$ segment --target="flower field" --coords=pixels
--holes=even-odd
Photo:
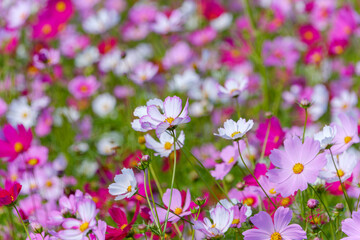
[[[0,240],[110,240],[133,239],[160,240],[172,239],[317,240],[360,240],[360,102],[360,2],[356,0],[53,0],[1,0],[0,5]]]

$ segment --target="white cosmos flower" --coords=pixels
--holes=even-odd
[[[104,155],[111,155],[115,153],[115,148],[117,148],[121,143],[123,139],[122,136],[115,132],[111,132],[103,136],[99,141],[96,146],[99,153],[99,154]]]
[[[167,132],[165,132],[160,135],[159,141],[160,139],[160,142],[158,142],[148,134],[145,135],[146,145],[146,147],[155,151],[156,151],[155,156],[159,155],[162,157],[168,157],[170,154],[174,149],[174,139],[172,135]],[[180,149],[183,146],[185,138],[183,131],[181,131],[181,132],[177,139],[176,145],[176,150]],[[176,135],[176,130],[175,132],[175,137]]]
[[[32,8],[31,3],[31,1],[18,1],[8,10],[8,14],[6,14],[7,27],[11,29],[20,27],[20,26],[24,24],[28,17],[31,13]]]
[[[350,92],[346,90],[345,90],[341,92],[339,96],[334,97],[331,101],[331,105],[332,109],[335,114],[338,113],[345,112],[345,113],[353,111],[353,108],[355,108],[358,101],[357,96],[358,95],[354,92]]]
[[[218,17],[210,22],[210,26],[216,30],[218,31],[222,31],[226,29],[231,25],[233,17],[230,13],[223,13]]]
[[[231,119],[226,120],[224,124],[224,128],[219,128],[218,130],[219,134],[213,134],[219,136],[225,139],[234,140],[240,139],[241,138],[253,127],[254,123],[251,119],[247,121],[245,119],[241,118],[236,122]]]
[[[321,148],[325,148],[327,146],[332,143],[333,140],[336,135],[336,126],[330,127],[332,126],[325,125],[327,126],[324,126],[323,130],[315,134],[314,135],[314,139],[320,142],[320,144]]]
[[[242,91],[248,86],[248,79],[244,74],[240,74],[236,77],[232,77],[226,80],[224,86],[219,85],[219,92],[222,96],[223,95],[231,97],[235,97],[239,96]]]
[[[114,26],[119,22],[120,18],[119,19],[119,14],[114,10],[101,9],[95,14],[87,18],[83,23],[83,27],[86,32],[94,34],[99,34],[103,33]]]
[[[340,176],[342,182],[343,182],[349,178],[358,162],[357,152],[348,150],[348,151],[341,153],[343,154],[333,156],[336,165],[336,169],[334,165],[330,154],[326,155],[327,160],[327,164],[324,168],[319,174],[319,177],[329,183],[340,181],[338,176]],[[337,172],[336,170],[337,167]]]
[[[155,105],[156,106],[163,112],[164,111],[163,106],[163,101],[159,99],[155,98],[147,101],[146,106],[140,106],[135,109],[133,115],[139,118],[133,120],[131,124],[133,129],[136,131],[145,132],[146,132],[150,129],[148,128],[144,128],[142,127],[140,122],[140,118],[147,115],[147,106]]]
[[[15,126],[19,124],[23,124],[25,128],[29,128],[33,126],[35,124],[38,113],[38,111],[32,107],[33,106],[28,105],[27,100],[24,96],[19,98],[12,101],[8,108],[8,111],[6,116],[8,121],[11,125]]]
[[[75,65],[80,68],[89,66],[98,61],[99,59],[100,54],[97,48],[95,47],[89,47],[87,48],[76,56],[75,61]]]
[[[98,96],[93,100],[92,104],[92,108],[95,114],[96,114],[101,117],[103,117],[107,115],[111,112],[112,112],[116,104],[116,100],[115,97],[108,93],[105,93]]]
[[[133,170],[125,168],[121,170],[122,174],[116,175],[114,179],[115,183],[110,184],[108,188],[111,195],[118,196],[114,199],[116,200],[121,200],[125,198],[129,198],[135,194],[137,190],[137,182],[135,178]]]

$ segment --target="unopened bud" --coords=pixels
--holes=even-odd
[[[299,106],[305,109],[309,108],[311,106],[311,102],[310,101],[306,99],[302,99],[299,103]]]
[[[307,202],[307,206],[311,209],[316,209],[314,208],[318,207],[319,203],[319,201],[315,199],[309,199]]]
[[[344,205],[345,204],[339,203],[335,205],[335,209],[338,211],[342,211],[344,209]]]
[[[201,206],[205,204],[206,200],[205,198],[199,197],[195,199],[194,202],[196,205]]]
[[[245,188],[245,184],[246,183],[240,182],[236,184],[236,188],[239,190],[243,190]]]

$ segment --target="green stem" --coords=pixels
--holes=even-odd
[[[149,168],[152,175],[154,179],[159,192],[161,197],[163,196],[163,192],[159,181],[156,174],[155,173],[155,172],[151,164],[150,164]]]
[[[7,210],[9,215],[10,223],[9,221],[9,226],[11,230],[12,236],[13,239],[17,239],[15,237],[15,231],[14,227],[15,227],[13,219],[13,215],[9,207],[7,207]]]
[[[243,164],[247,170],[252,176],[260,187],[266,196],[274,207],[276,210],[277,208],[275,204],[272,200],[268,195],[262,186],[258,181],[254,174],[253,173],[248,167],[245,162],[241,154],[239,141],[236,141],[238,146],[238,150],[241,160]]]
[[[22,224],[27,235],[29,239],[30,240],[31,240],[31,238],[27,228],[25,225],[19,212],[18,209],[17,209],[15,204],[13,204],[13,206],[17,213],[21,223]]]
[[[303,132],[302,143],[304,143],[305,139],[306,125],[307,127],[308,112],[306,107],[305,109],[305,120]]]
[[[170,197],[168,205],[164,226],[164,235],[166,231],[166,227],[168,220],[172,198],[173,189],[175,177],[177,161],[176,156],[176,138],[174,130],[172,130],[172,134],[174,141],[173,140],[174,152],[174,156],[173,171],[172,175],[171,184]]]
[[[155,217],[156,217],[154,213],[154,212],[151,202],[150,204],[150,200],[148,196],[146,185],[146,179],[147,179],[146,175],[146,171],[144,171],[144,180],[145,196],[147,197],[145,197],[147,201],[153,217],[154,217],[154,220],[156,225],[160,232],[161,232],[161,226],[160,228],[159,223]],[[142,196],[139,194],[138,194],[138,195]]]
[[[150,174],[148,171],[148,181],[149,189],[151,197],[153,204],[155,201],[153,195],[151,184],[150,178],[151,180]],[[159,219],[157,210],[155,206],[154,205],[154,210],[156,218],[159,225],[158,226],[161,233],[160,221]],[[145,187],[145,191],[146,193],[146,189]]]
[[[351,214],[352,216],[352,210],[349,198],[345,187],[342,181],[341,182],[341,177],[339,176],[338,169],[335,162],[332,151],[331,152],[331,148],[329,149],[332,161],[336,171],[336,175],[338,176],[339,181],[342,188],[345,199]]]

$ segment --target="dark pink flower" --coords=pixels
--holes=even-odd
[[[5,183],[4,189],[0,188],[0,206],[7,205],[9,205],[15,202],[22,187],[19,183],[6,180]]]
[[[268,131],[268,137],[266,142],[265,155],[266,156],[270,155],[271,150],[275,149],[282,145],[283,140],[285,136],[285,132],[282,129],[279,120],[275,117],[271,117],[271,119],[267,119],[264,123],[259,124],[259,126],[256,132],[256,136],[262,145],[263,145]]]

